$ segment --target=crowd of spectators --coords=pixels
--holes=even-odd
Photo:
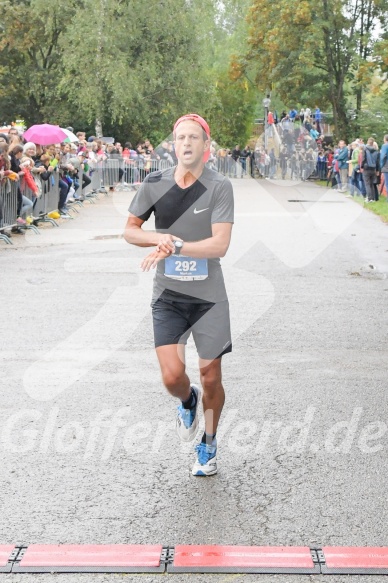
[[[388,181],[388,135],[385,136],[381,151],[373,138],[368,139],[366,145],[360,137],[347,145],[342,139],[336,147],[330,143],[330,139],[322,133],[322,115],[318,107],[312,115],[310,108],[299,110],[283,111],[278,119],[276,112],[268,111],[267,128],[264,144],[259,142],[252,150],[247,144],[242,150],[238,144],[232,149],[220,148],[212,141],[208,166],[230,176],[241,177],[248,174],[265,178],[287,178],[304,181],[313,176],[352,196],[359,192],[368,203],[379,199],[379,185]],[[49,184],[55,173],[58,180],[58,213],[63,218],[70,218],[69,205],[85,199],[85,192],[91,181],[91,174],[108,160],[118,159],[118,181],[124,184],[137,185],[151,171],[173,165],[177,162],[172,141],[163,141],[156,149],[147,138],[133,147],[130,142],[121,143],[110,139],[104,141],[93,136],[87,139],[84,132],[76,133],[77,142],[66,142],[44,146],[24,142],[17,128],[10,127],[8,134],[0,133],[0,184],[7,178],[17,182],[17,228],[25,226],[34,205],[34,199],[41,195],[45,183]],[[3,212],[0,198],[0,229]],[[24,196],[27,188],[31,196]]]
[[[17,216],[15,230],[17,231],[26,226],[34,205],[34,200],[41,195],[46,183],[49,189],[51,179],[56,175],[58,182],[58,212],[61,218],[70,218],[69,205],[85,199],[85,191],[91,182],[91,176],[96,169],[102,168],[107,160],[116,159],[120,161],[118,169],[118,180],[132,184],[140,183],[149,172],[157,168],[162,161],[164,165],[175,165],[176,159],[172,142],[165,141],[155,149],[147,138],[134,147],[128,142],[122,144],[111,139],[104,141],[93,136],[86,139],[85,132],[76,132],[77,142],[66,142],[42,146],[29,142],[24,142],[17,128],[11,127],[7,133],[0,133],[0,185],[8,178],[17,182]],[[1,229],[3,214],[2,201],[0,196],[0,227]],[[25,196],[27,189],[29,196]],[[73,127],[66,130],[72,131]]]
[[[234,171],[233,163],[231,175],[243,175],[248,172],[259,177],[306,180],[313,174],[326,178],[325,170],[326,166],[325,151],[331,140],[323,135],[322,113],[317,106],[313,114],[309,108],[299,110],[291,109],[288,113],[284,110],[279,117],[276,111],[268,111],[264,134],[253,149],[247,145],[241,150],[240,145],[236,145],[233,150],[221,150],[217,151],[217,157],[224,159],[218,162],[218,168],[231,166],[229,159],[240,164],[241,168]]]
[[[342,139],[328,161],[328,169],[327,184],[331,183],[332,186],[345,193],[348,192],[348,196],[360,195],[364,198],[366,203],[375,202],[379,200],[379,195],[382,193],[384,186],[387,193],[388,177],[388,134],[385,134],[381,150],[373,137],[369,137],[365,144],[363,139],[359,138],[348,144]]]
[[[318,106],[313,113],[310,108],[284,110],[279,117],[276,112],[268,111],[266,131],[253,150],[247,145],[241,150],[239,144],[232,150],[220,150],[217,154],[222,158],[218,163],[218,168],[229,167],[225,158],[240,164],[240,175],[242,176],[248,172],[259,177],[273,179],[291,179],[304,181],[310,178],[319,179],[335,188],[352,196],[356,194],[363,196],[366,202],[376,202],[388,180],[388,136],[386,135],[380,152],[378,145],[373,137],[365,143],[361,137],[347,144],[342,140],[336,145],[332,143],[332,137],[323,133],[324,126],[322,113]],[[238,171],[235,166],[229,174],[236,176]]]

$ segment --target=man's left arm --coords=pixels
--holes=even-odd
[[[229,247],[231,238],[231,234],[233,223],[214,223],[212,226],[212,237],[196,242],[184,242],[180,254],[185,256],[189,256],[195,258],[209,258],[207,259],[224,257]]]
[[[184,242],[179,256],[187,256],[195,258],[204,258],[208,259],[215,258],[224,257],[228,249],[230,242],[233,223],[216,223],[212,225],[212,237],[196,242]],[[143,271],[148,271],[156,266],[161,260],[165,259],[170,255],[158,248],[146,256],[141,263],[141,267]]]

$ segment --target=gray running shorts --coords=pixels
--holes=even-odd
[[[232,351],[229,309],[229,301],[225,301],[214,303],[193,303],[176,301],[159,297],[152,305],[155,348],[166,345],[186,344],[189,337],[192,332],[199,358],[212,360]]]

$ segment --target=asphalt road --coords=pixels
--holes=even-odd
[[[78,543],[205,544],[341,546],[388,546],[388,476],[386,469],[388,442],[387,369],[388,225],[341,194],[306,183],[295,185],[235,179],[236,220],[231,247],[223,263],[231,305],[234,351],[224,359],[224,381],[227,399],[219,435],[219,474],[206,480],[191,477],[192,447],[178,444],[174,429],[175,403],[163,389],[153,348],[149,303],[152,275],[140,273],[139,262],[146,251],[128,246],[121,237],[132,192],[119,192],[81,210],[74,220],[63,222],[59,229],[44,224],[40,234],[14,235],[12,248],[0,241],[1,288],[1,421],[0,543]],[[386,582],[386,577],[269,575],[168,575],[172,582],[346,582]],[[160,581],[162,575],[12,575],[0,575],[0,581],[47,582]],[[190,343],[187,361],[190,378],[198,381],[195,349]]]

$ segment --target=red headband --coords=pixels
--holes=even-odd
[[[196,122],[199,123],[205,132],[208,138],[210,138],[210,130],[209,126],[205,120],[200,116],[197,114],[188,114],[181,117],[175,122],[173,130],[175,132],[176,129],[179,124],[184,121],[188,121],[191,120]]]
[[[193,114],[187,114],[181,117],[175,122],[173,130],[174,134],[178,125],[182,122],[187,121],[194,121],[198,123],[206,133],[208,139],[210,139],[210,130],[209,126],[205,120],[205,119],[197,114],[191,113]],[[206,164],[210,156],[210,150],[207,150],[204,155],[203,159]]]

